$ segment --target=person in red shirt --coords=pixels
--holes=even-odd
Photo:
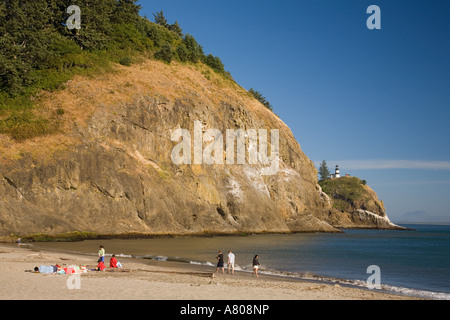
[[[118,268],[117,262],[118,264],[116,257],[115,259],[115,254],[113,254],[110,260],[110,268]]]
[[[122,264],[115,258],[115,254],[113,254],[110,260],[110,268],[122,268]]]

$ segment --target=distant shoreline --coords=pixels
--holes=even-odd
[[[400,225],[396,227],[389,228],[383,227],[379,228],[371,227],[353,227],[349,228],[341,227],[334,231],[304,231],[282,232],[284,231],[264,232],[239,231],[233,232],[211,232],[189,233],[169,233],[151,234],[134,232],[117,234],[102,234],[91,232],[86,232],[74,231],[56,234],[51,234],[39,233],[28,235],[18,235],[14,234],[9,236],[0,236],[0,243],[15,243],[19,237],[23,243],[30,242],[75,242],[87,240],[127,240],[171,238],[190,237],[204,238],[221,237],[249,236],[254,235],[271,235],[294,234],[318,234],[322,233],[326,234],[341,233],[345,233],[345,230],[396,230],[400,231],[405,230],[414,230]],[[435,224],[426,224],[430,226]]]
[[[449,226],[450,224],[450,222],[393,222],[393,223],[401,225],[429,225],[431,226],[436,225],[434,226],[444,225]]]

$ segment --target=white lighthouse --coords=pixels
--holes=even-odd
[[[335,173],[334,177],[336,178],[340,178],[340,172],[338,164],[337,166],[336,164]]]

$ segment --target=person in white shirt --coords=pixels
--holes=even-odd
[[[228,258],[227,269],[227,273],[230,273],[230,268],[231,270],[231,274],[235,275],[234,274],[235,259],[235,255],[230,251],[228,251]]]

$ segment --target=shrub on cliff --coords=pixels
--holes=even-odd
[[[271,105],[262,94],[258,91],[251,88],[249,91],[253,96],[255,98],[260,102],[266,107],[270,110],[273,111],[273,107]]]
[[[0,133],[8,134],[14,139],[18,141],[22,141],[36,136],[40,136],[48,134],[52,132],[57,128],[59,124],[56,119],[45,119],[39,116],[34,115],[31,111],[24,111],[19,113],[15,113],[5,119],[0,121]]]
[[[362,182],[359,178],[355,177],[340,177],[342,178],[322,180],[318,183],[321,185],[323,191],[333,199],[333,204],[335,208],[341,211],[346,211],[350,207],[355,206],[366,201],[369,196]]]
[[[207,65],[211,67],[213,69],[218,72],[225,72],[224,65],[219,57],[216,57],[211,54],[210,54],[204,58],[203,62]]]
[[[166,62],[169,63],[171,62],[173,58],[173,54],[171,46],[169,44],[165,44],[159,51],[155,53],[155,58]]]
[[[203,57],[204,55],[203,49],[198,43],[192,35],[188,34],[187,33],[183,39],[183,43],[185,46],[187,50],[188,54],[188,61],[195,63],[199,62]]]

